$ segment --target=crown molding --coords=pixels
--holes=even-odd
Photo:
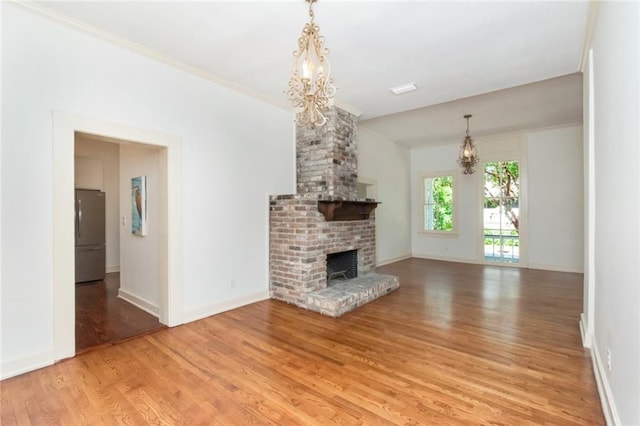
[[[587,22],[585,33],[582,46],[582,50],[580,60],[578,66],[578,70],[584,73],[586,69],[588,63],[589,51],[591,47],[591,42],[596,23],[596,22],[601,1],[599,0],[589,0],[589,6]]]
[[[360,123],[358,129],[359,133],[365,132],[370,134],[387,142],[396,144],[398,146],[402,148],[409,149],[407,146],[399,143],[378,132],[367,127],[366,123]]]
[[[352,114],[359,118],[363,113],[361,110],[352,105],[342,102],[335,98],[333,103],[334,105],[335,106]]]
[[[190,73],[243,94],[265,102],[282,109],[293,111],[293,109],[286,101],[280,101],[256,91],[212,73],[206,71],[201,68],[184,63],[168,55],[159,52],[114,34],[60,13],[51,10],[30,0],[9,0],[8,2],[22,7],[40,15],[72,28],[106,41],[155,60],[182,71]]]
[[[526,127],[521,129],[510,131],[495,133],[489,133],[481,135],[473,135],[473,139],[477,142],[483,143],[497,139],[511,138],[533,133],[565,128],[578,127],[582,128],[583,124],[582,122],[568,122],[568,123],[553,125],[538,127]],[[408,149],[413,150],[459,144],[463,138],[462,134],[457,140],[443,140],[416,145],[407,145],[402,142],[394,142],[399,145]]]

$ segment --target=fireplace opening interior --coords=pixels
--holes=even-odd
[[[358,252],[356,249],[342,252],[329,254],[327,256],[327,283],[329,284],[334,280],[345,280],[355,278],[357,277]]]

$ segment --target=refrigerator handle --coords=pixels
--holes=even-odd
[[[81,238],[81,231],[82,211],[82,204],[81,199],[78,199],[77,202],[78,206],[77,213],[77,219],[76,223],[77,235],[78,238]]]

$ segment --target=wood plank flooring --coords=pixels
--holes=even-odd
[[[279,302],[269,300],[81,355],[52,366],[2,382],[2,425],[77,424],[207,424],[235,425],[256,424],[389,424],[600,425],[604,422],[588,352],[581,346],[578,323],[582,302],[582,275],[410,259],[377,269],[400,276],[400,289],[336,320]]]
[[[124,341],[133,337],[150,333],[165,328],[156,317],[117,297],[120,284],[119,273],[109,273],[103,281],[75,284],[75,299],[76,325],[75,329],[76,345],[76,353],[105,346]]]

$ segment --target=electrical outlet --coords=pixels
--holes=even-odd
[[[606,353],[607,358],[606,362],[607,364],[607,369],[610,373],[612,371],[611,356],[611,351],[608,347]]]
[[[122,226],[126,226],[127,222],[126,220],[126,216],[122,216],[121,218],[121,222]]]
[[[229,284],[229,288],[234,288],[236,286],[236,282],[235,278],[234,278],[230,280]]]

